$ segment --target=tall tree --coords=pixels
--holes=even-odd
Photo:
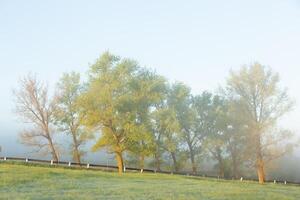
[[[176,117],[176,113],[174,109],[167,104],[165,106],[157,110],[156,110],[154,119],[155,121],[155,129],[159,136],[160,137],[159,144],[162,149],[169,154],[173,162],[173,168],[177,173],[179,170],[179,165],[177,157],[179,151],[180,151],[179,147],[180,141],[180,126],[178,121]]]
[[[228,111],[227,115],[228,125],[227,131],[225,133],[227,142],[226,147],[226,149],[229,155],[231,163],[231,172],[232,176],[236,179],[240,178],[242,174],[242,166],[243,168],[245,162],[249,159],[249,157],[246,150],[247,150],[247,132],[248,128],[247,123],[244,118],[240,116],[240,111],[236,109],[236,104],[235,100],[227,99],[228,105]]]
[[[138,128],[140,130],[130,137],[132,143],[130,146],[129,151],[135,154],[139,157],[140,168],[143,169],[144,167],[145,157],[155,154],[155,137],[153,133],[151,119],[152,114],[155,109],[155,105],[156,105],[164,99],[165,93],[165,81],[164,77],[160,76],[153,72],[147,69],[141,69],[130,86],[132,91],[132,102],[134,102],[134,106],[132,112],[135,112],[136,119],[135,120],[135,124]]]
[[[52,100],[49,99],[47,86],[43,83],[37,80],[35,76],[29,75],[20,80],[20,85],[18,89],[14,91],[14,95],[16,102],[16,113],[23,119],[25,123],[29,123],[33,125],[32,129],[25,130],[20,134],[21,142],[26,145],[34,147],[39,152],[43,151],[50,152],[54,161],[59,161],[57,146],[53,139],[54,130],[53,121],[53,113],[55,106]]]
[[[224,178],[225,172],[225,159],[226,147],[227,139],[226,134],[228,126],[227,111],[228,110],[226,101],[218,95],[214,95],[210,93],[204,92],[202,95],[202,101],[201,100],[201,96],[198,101],[202,102],[201,114],[202,118],[200,123],[202,132],[206,137],[206,142],[207,148],[213,157],[217,161],[217,165],[219,172],[219,176]]]
[[[161,166],[163,162],[163,160],[162,156],[165,151],[164,151],[162,138],[163,136],[163,134],[160,128],[160,117],[158,113],[159,110],[163,109],[163,105],[164,105],[163,101],[155,107],[155,111],[152,114],[151,118],[152,130],[155,146],[154,155],[154,159],[155,167],[157,171],[161,171]]]
[[[207,137],[211,123],[210,118],[211,118],[212,102],[212,94],[208,92],[204,92],[200,95],[198,95],[192,96],[191,108],[193,112],[193,117],[189,119],[194,121],[191,125],[191,130],[193,131],[192,144],[190,149],[194,149],[192,154],[190,155],[195,157],[195,156],[204,152],[205,148],[205,140]],[[194,173],[196,173],[197,165],[195,164],[194,163],[193,168]]]
[[[259,181],[259,183],[264,183],[265,179],[265,166],[267,162],[282,155],[289,150],[286,148],[279,148],[278,145],[282,144],[289,135],[287,131],[277,131],[276,126],[278,119],[291,110],[293,104],[289,98],[286,91],[279,87],[279,76],[270,69],[258,63],[254,63],[253,65],[243,67],[242,69],[236,72],[232,71],[227,82],[227,90],[230,96],[237,101],[236,105],[242,114],[240,116],[246,119],[248,127],[248,148],[253,157]]]
[[[99,130],[100,136],[96,144],[94,145],[93,150],[97,150],[101,148],[106,148],[111,153],[115,154],[118,166],[119,173],[122,173],[124,164],[123,161],[123,155],[124,151],[128,150],[131,142],[130,136],[139,131],[139,127],[135,124],[136,116],[136,112],[134,112],[134,99],[131,85],[139,71],[139,68],[136,62],[126,59],[122,59],[107,52],[106,51],[91,67],[87,91],[82,96],[80,102],[84,109],[84,117],[83,119],[86,126]]]
[[[189,153],[189,157],[192,165],[192,170],[195,175],[197,171],[196,157],[199,152],[199,132],[195,131],[196,115],[195,111],[192,108],[192,97],[191,93],[190,88],[185,85],[181,83],[176,83],[171,86],[169,98],[169,102],[168,103],[170,107],[175,110],[176,115],[176,119],[178,120],[180,128],[180,133],[184,143]]]
[[[80,82],[80,74],[73,72],[68,74],[68,73],[64,74],[57,85],[56,97],[55,98],[56,105],[55,114],[55,123],[59,126],[60,130],[71,136],[72,140],[71,151],[73,159],[76,163],[81,163],[81,158],[84,152],[80,148],[87,140],[90,137],[88,133],[84,128],[81,120],[83,116],[81,110],[81,108],[78,101],[80,96],[83,91],[83,88]]]

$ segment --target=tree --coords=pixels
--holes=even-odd
[[[132,93],[132,102],[134,102],[134,106],[132,112],[135,112],[136,119],[135,120],[135,124],[138,128],[140,130],[130,137],[131,143],[129,150],[131,152],[139,157],[140,168],[143,169],[144,165],[145,157],[155,154],[155,137],[153,133],[151,119],[152,114],[155,110],[155,106],[164,99],[165,93],[165,78],[156,74],[156,73],[151,71],[147,69],[140,69],[139,73],[135,77],[130,85]]]
[[[247,152],[246,153],[247,147],[247,123],[243,117],[241,117],[240,112],[236,107],[236,103],[234,100],[228,99],[227,98],[228,106],[228,114],[227,112],[228,128],[226,132],[225,131],[227,143],[226,145],[226,149],[229,154],[231,163],[231,170],[232,176],[236,179],[240,178],[242,174],[242,167],[244,164],[249,158]]]
[[[83,90],[83,88],[80,82],[80,74],[73,72],[68,74],[64,74],[57,85],[57,89],[55,101],[56,105],[55,114],[55,123],[59,126],[60,130],[68,134],[72,137],[72,141],[71,150],[73,156],[73,160],[77,163],[81,164],[81,158],[84,152],[80,148],[86,141],[90,136],[83,126],[82,121],[83,116],[81,110],[78,100]]]
[[[176,114],[176,118],[178,121],[180,128],[180,132],[182,140],[186,147],[189,153],[189,157],[191,161],[193,173],[196,174],[197,170],[197,166],[195,158],[199,153],[201,136],[200,136],[198,131],[195,131],[196,115],[195,111],[192,107],[192,97],[191,93],[190,88],[185,85],[181,83],[176,83],[171,86],[168,105],[173,108]]]
[[[48,94],[48,90],[47,86],[39,81],[33,75],[28,75],[20,80],[20,87],[16,90],[14,90],[14,95],[16,102],[16,113],[23,119],[25,123],[29,123],[33,125],[32,129],[27,129],[20,133],[21,142],[26,145],[34,147],[39,152],[43,151],[50,152],[53,160],[57,162],[59,157],[58,156],[57,144],[53,140],[54,129],[53,120],[53,112],[55,108],[55,104],[49,99]]]
[[[276,129],[276,126],[278,119],[291,110],[293,104],[289,98],[286,91],[279,87],[279,76],[270,69],[258,63],[254,63],[253,65],[243,67],[242,69],[236,72],[232,71],[227,82],[227,91],[230,97],[237,101],[236,105],[242,114],[239,116],[245,118],[248,127],[247,136],[248,149],[253,157],[259,181],[259,183],[264,183],[265,179],[265,166],[267,162],[280,156],[287,152],[290,149],[283,143],[286,143],[285,139],[289,137],[289,131],[280,130]],[[283,144],[285,148],[278,147]]]
[[[194,157],[199,154],[204,152],[205,148],[205,139],[206,139],[209,132],[209,125],[211,125],[209,120],[211,112],[211,108],[212,100],[211,101],[212,94],[208,92],[204,92],[200,95],[198,95],[192,96],[191,103],[191,108],[193,112],[193,117],[189,119],[194,121],[191,125],[192,135],[192,137],[187,137],[188,140],[188,138],[192,138],[192,142],[188,142],[188,143],[190,147],[191,157]],[[197,166],[195,163],[193,166],[193,172],[196,173]],[[192,163],[195,162],[194,160]]]
[[[162,138],[162,134],[163,134],[160,127],[160,115],[157,113],[163,108],[164,104],[164,102],[163,100],[160,104],[156,105],[155,110],[152,114],[151,118],[152,130],[155,145],[154,158],[155,167],[157,171],[161,171],[161,166],[163,162],[162,156],[165,151],[164,151]]]
[[[219,176],[224,178],[225,172],[225,164],[226,144],[228,139],[226,134],[228,126],[227,111],[227,103],[222,97],[205,92],[195,100],[197,102],[196,105],[197,110],[201,117],[198,124],[200,125],[199,130],[203,133],[202,136],[206,137],[206,147],[213,157],[217,161],[217,165],[219,172]]]
[[[139,68],[136,62],[128,59],[122,59],[107,52],[106,52],[90,67],[89,79],[87,89],[82,96],[80,100],[84,115],[83,120],[86,126],[100,131],[100,136],[93,148],[94,151],[105,147],[110,153],[115,153],[118,166],[119,173],[122,173],[124,164],[123,159],[123,155],[124,151],[128,150],[131,143],[131,136],[136,134],[139,130],[139,128],[136,124],[136,112],[134,112],[135,104],[131,85],[139,71]]]
[[[159,136],[159,142],[158,144],[164,151],[169,153],[173,161],[174,170],[177,172],[179,171],[179,165],[177,157],[178,151],[179,153],[180,135],[179,137],[180,126],[178,121],[176,117],[176,113],[174,109],[167,104],[165,106],[157,110],[156,109],[154,120],[155,118],[155,129]]]

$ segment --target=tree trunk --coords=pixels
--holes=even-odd
[[[144,161],[145,157],[142,153],[140,156],[140,167],[142,173],[144,169]]]
[[[58,162],[59,158],[58,160],[58,156],[52,141],[52,138],[48,137],[48,139],[47,137],[48,141],[52,157],[52,158],[54,162]]]
[[[261,155],[258,155],[256,166],[257,170],[258,180],[259,178],[259,183],[262,184],[265,182],[265,174],[264,163]]]
[[[225,174],[224,165],[223,161],[219,161],[219,176],[222,178],[224,178]]]
[[[79,164],[80,166],[81,162],[81,158],[78,148],[75,148],[74,150],[74,154],[75,162]]]
[[[232,174],[235,179],[238,179],[239,177],[239,173],[237,161],[236,156],[235,157],[232,153]]]
[[[160,162],[160,157],[159,153],[156,153],[155,156],[155,161],[156,169],[157,171],[161,171],[161,165],[160,167],[161,162],[160,164],[161,160]]]
[[[76,136],[76,134],[74,133],[72,133],[73,140],[74,146],[73,155],[73,159],[74,159],[76,163],[80,164],[81,162],[80,153],[78,147],[79,146],[78,143]]]
[[[217,148],[217,159],[219,163],[219,176],[223,178],[224,178],[225,170],[224,161],[222,156],[222,152],[220,148]]]
[[[171,152],[171,155],[173,162],[175,172],[178,172],[178,167],[176,157],[175,152]]]
[[[195,155],[192,145],[189,143],[188,145],[189,149],[191,162],[192,166],[192,171],[195,176],[197,172],[197,166],[195,162]]]
[[[192,166],[192,171],[195,176],[197,172],[197,167],[195,161],[195,157],[193,151],[190,151],[191,160]]]
[[[261,143],[261,139],[259,134],[257,134],[255,140],[256,138],[256,167],[259,183],[262,184],[265,182],[265,168],[262,154]]]
[[[44,132],[48,141],[50,150],[52,157],[52,158],[54,162],[58,162],[59,158],[58,160],[58,155],[54,146],[51,135],[50,134],[49,128],[48,124],[44,124],[43,126],[44,130]]]
[[[161,163],[160,156],[161,156],[160,151],[160,142],[161,134],[158,135],[158,136],[156,148],[156,152],[154,156],[155,156],[155,160],[156,168],[157,171],[161,171],[161,165],[160,167]]]
[[[123,172],[123,168],[124,166],[123,161],[122,152],[116,152],[116,157],[118,168],[119,175],[120,174],[124,173]]]

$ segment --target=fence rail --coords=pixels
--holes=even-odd
[[[100,171],[108,170],[112,171],[112,170],[116,171],[119,167],[112,165],[105,165],[99,164],[81,163],[71,162],[61,161],[45,160],[39,159],[25,158],[15,157],[0,157],[0,161],[19,161],[27,163],[32,163],[57,166],[68,167],[79,168],[83,168],[97,170],[102,170]],[[232,178],[233,179],[227,178],[222,178],[218,176],[216,176],[201,174],[194,175],[186,172],[177,172],[163,171],[159,171],[152,169],[144,169],[142,170],[139,168],[125,167],[127,168],[123,168],[127,171],[138,171],[152,173],[168,174],[181,175],[195,177],[201,177],[217,179],[226,180],[235,180]],[[282,180],[267,180],[266,182],[277,184],[291,184],[300,186],[300,182],[294,182]],[[241,177],[240,181],[258,181],[257,179],[247,178],[245,178]]]
[[[0,160],[5,161],[22,161],[26,163],[46,164],[53,165],[62,166],[87,168],[90,169],[97,169],[101,170],[106,169],[117,170],[118,168],[117,166],[111,165],[110,165],[83,163],[70,162],[62,161],[45,160],[39,159],[26,158],[14,157],[0,157]],[[127,167],[125,169],[129,171],[139,171],[142,169],[137,168]],[[144,172],[156,173],[156,170],[150,169],[143,169],[143,173]],[[161,173],[171,173],[169,172],[161,171]]]

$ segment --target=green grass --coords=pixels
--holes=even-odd
[[[112,200],[116,199],[120,200],[139,199],[143,200],[160,199],[164,200],[173,199],[189,200],[200,199],[204,200],[235,199],[253,199],[257,200],[264,199],[277,200],[300,199],[300,187],[296,186],[268,184],[262,185],[252,182],[224,181],[212,179],[196,178],[182,176],[155,174],[146,174],[130,173],[121,175],[111,172],[103,172],[99,171],[56,168],[52,168],[4,163],[0,163],[0,199],[36,199],[40,200],[45,199],[95,199]]]

